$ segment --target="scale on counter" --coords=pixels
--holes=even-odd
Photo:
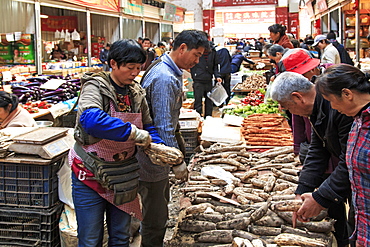
[[[9,150],[21,154],[27,154],[38,155],[45,159],[51,159],[64,153],[68,151],[72,146],[74,142],[74,138],[70,135],[67,135],[68,129],[64,128],[50,127],[41,127],[27,133],[19,135],[13,138],[14,143],[9,146]]]

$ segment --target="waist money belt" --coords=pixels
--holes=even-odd
[[[83,161],[84,166],[94,174],[95,178],[102,186],[102,187],[113,191],[114,193],[114,199],[113,201],[115,205],[120,205],[131,201],[135,199],[137,194],[139,182],[139,173],[138,175],[139,165],[137,160],[134,156],[124,160],[112,162],[103,160],[96,155],[85,151],[82,146],[75,142],[74,149],[77,154]]]

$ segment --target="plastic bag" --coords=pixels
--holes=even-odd
[[[225,89],[221,84],[222,83],[217,82],[215,86],[213,87],[211,91],[207,93],[208,98],[210,98],[216,106],[220,106],[228,97],[228,95]]]
[[[75,28],[71,35],[73,41],[74,40],[80,40],[80,35],[76,30]]]

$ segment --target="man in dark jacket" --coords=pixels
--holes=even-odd
[[[105,48],[100,51],[100,53],[99,58],[101,62],[103,65],[103,71],[109,71],[110,69],[108,62],[108,56],[110,48],[110,44],[108,43],[107,43]]]
[[[333,212],[341,222],[335,226],[338,246],[346,246],[348,243],[346,224],[345,209],[343,203],[349,198],[351,193],[348,170],[345,161],[346,145],[349,131],[352,125],[353,119],[342,114],[331,108],[330,103],[323,98],[322,95],[316,93],[315,86],[305,77],[297,73],[291,72],[284,72],[275,79],[271,89],[271,95],[272,99],[277,100],[282,108],[289,110],[291,113],[309,118],[312,126],[312,134],[307,156],[304,162],[303,168],[299,177],[299,183],[295,193],[304,201],[301,207],[297,212],[298,220],[303,221],[309,221],[310,218],[319,214],[322,209],[335,207],[336,212]],[[338,164],[336,167],[330,167],[329,159],[336,159]]]
[[[353,60],[352,60],[344,46],[337,41],[336,38],[336,34],[331,30],[327,35],[327,39],[329,40],[338,51],[340,56],[341,63],[345,63],[353,66],[354,64]]]
[[[207,116],[212,116],[213,106],[213,102],[207,97],[207,93],[211,91],[213,86],[213,75],[217,82],[222,82],[222,80],[219,71],[218,65],[218,61],[217,52],[213,46],[209,51],[205,51],[199,59],[199,63],[191,68],[191,73],[193,81],[194,100],[194,108],[201,116],[203,113],[202,109],[203,107],[203,97],[205,97],[205,109],[204,118]]]
[[[231,94],[230,81],[231,83],[231,58],[229,50],[223,47],[216,47],[217,54],[219,62],[219,68],[220,76],[223,81],[222,85],[225,89],[228,95],[228,97],[226,100],[226,105],[229,102]]]

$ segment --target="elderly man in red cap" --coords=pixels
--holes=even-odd
[[[313,82],[316,76],[320,75],[319,59],[312,58],[307,50],[298,48],[289,50],[283,57],[279,63],[279,72],[285,72],[279,75],[271,86],[271,97],[279,102],[282,107],[290,111],[293,115],[293,130],[296,153],[299,153],[303,167],[299,177],[299,182],[295,193],[298,199],[303,199],[303,204],[295,215],[300,221],[307,221],[318,214],[322,210],[327,208],[329,216],[337,220],[335,224],[335,236],[339,246],[346,246],[348,242],[347,218],[344,203],[350,196],[350,187],[347,167],[345,161],[345,152],[347,139],[353,120],[331,108],[330,103],[317,93]]]

